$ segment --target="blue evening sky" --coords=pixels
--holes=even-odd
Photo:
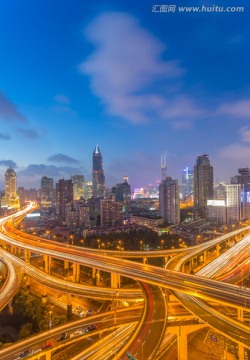
[[[249,0],[167,0],[163,1],[133,0],[114,1],[92,0],[1,0],[0,23],[0,188],[3,188],[4,174],[9,165],[15,168],[19,186],[39,188],[42,175],[67,179],[73,174],[84,174],[87,180],[91,179],[92,155],[95,145],[99,144],[103,157],[107,185],[111,186],[122,181],[123,175],[128,175],[132,187],[145,186],[150,183],[155,184],[160,177],[160,155],[166,154],[169,176],[180,179],[182,170],[186,166],[193,167],[197,156],[207,152],[214,167],[215,180],[229,182],[231,176],[236,175],[238,167],[250,167],[250,48]],[[244,6],[244,12],[214,12],[180,13],[177,6],[210,6],[215,5],[227,7]],[[176,12],[152,12],[153,5],[176,5]]]

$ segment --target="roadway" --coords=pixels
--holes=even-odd
[[[153,285],[165,287],[172,290],[176,290],[211,300],[219,301],[232,306],[244,308],[250,312],[250,289],[239,289],[236,285],[224,284],[215,280],[200,278],[192,275],[160,268],[123,259],[116,258],[99,253],[94,253],[79,251],[78,248],[59,245],[55,243],[50,244],[39,241],[29,240],[19,237],[18,240],[14,239],[11,234],[9,236],[1,234],[1,238],[7,243],[32,252],[49,256],[69,261],[74,262],[101,270],[111,272],[143,282],[147,282]]]
[[[125,260],[112,258],[105,253],[101,254],[99,252],[86,252],[81,248],[81,252],[73,247],[69,247],[65,248],[54,243],[52,244],[46,243],[46,246],[37,240],[32,240],[21,238],[17,241],[9,235],[6,234],[1,237],[7,242],[15,245],[24,249],[28,249],[34,252],[45,254],[75,262],[107,271],[107,269],[112,272],[125,276],[131,277],[139,281],[145,281],[151,285],[162,286],[174,290],[178,290],[183,293],[192,294],[196,297],[206,298],[212,300],[220,301],[226,304],[232,304],[237,307],[249,309],[250,292],[246,289],[240,289],[236,286],[228,284],[223,284],[213,280],[205,279],[200,279],[192,275],[157,268],[144,264],[135,263]],[[208,311],[197,301],[193,302],[192,306],[195,313],[199,313],[200,318],[205,317]],[[241,325],[239,331],[240,342],[246,343],[248,347],[250,343],[249,332],[249,327],[243,337],[243,330]],[[223,320],[214,312],[213,316],[218,318],[217,326]],[[222,326],[225,330],[226,323],[226,319]],[[200,313],[202,307],[204,314]],[[20,244],[20,240],[24,241]]]

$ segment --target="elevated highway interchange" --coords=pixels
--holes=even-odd
[[[199,298],[207,299],[230,305],[249,311],[250,301],[250,294],[248,289],[241,289],[234,285],[218,283],[217,281],[206,279],[201,279],[195,276],[188,274],[184,274],[176,271],[156,268],[147,264],[136,263],[123,259],[118,259],[107,255],[106,251],[103,255],[96,251],[90,251],[73,247],[58,246],[58,244],[40,241],[34,239],[30,240],[23,236],[17,240],[9,233],[1,235],[3,242],[10,245],[24,250],[38,253],[47,256],[60,258],[64,260],[73,262],[75,264],[83,264],[86,266],[94,267],[106,271],[111,271],[112,273],[130,277],[138,281],[145,282],[154,286],[161,286],[182,294],[191,294]],[[237,330],[233,336],[237,340],[236,336],[238,331],[239,337],[238,342],[249,348],[250,341],[248,328],[242,324],[237,324],[233,324]],[[200,306],[193,302],[190,306],[194,312],[199,314],[198,317],[204,320],[211,325],[209,319],[205,320],[205,315],[201,313]],[[213,314],[213,318],[218,318],[222,328],[226,331],[225,323],[222,324],[221,316],[217,314]],[[215,325],[213,323],[213,327],[220,328],[219,324]],[[205,311],[203,306],[203,312]],[[211,317],[211,311],[209,316]]]

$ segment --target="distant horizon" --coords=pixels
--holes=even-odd
[[[188,0],[176,0],[176,12],[159,11],[160,7],[147,0],[139,2],[107,0],[104,5],[102,0],[90,2],[76,0],[73,5],[67,0],[41,1],[26,0],[25,2],[3,2],[0,15],[0,125],[0,187],[3,187],[3,175],[10,163],[18,174],[18,185],[30,188],[38,187],[42,176],[46,175],[55,179],[68,178],[77,171],[91,180],[92,156],[95,145],[99,144],[103,157],[103,162],[107,186],[119,183],[124,175],[128,175],[133,189],[161,179],[160,158],[162,154],[166,155],[168,175],[180,182],[182,169],[188,166],[193,167],[198,155],[208,153],[214,172],[214,182],[228,181],[236,174],[238,168],[250,166],[250,81],[249,72],[250,54],[249,50],[250,32],[248,5],[247,0],[237,0],[237,6],[243,6],[243,12],[197,13],[182,13],[177,11],[179,5],[190,5]],[[217,5],[225,6],[225,0],[217,0]]]
[[[120,181],[110,184],[105,184],[107,188],[111,188],[117,184],[118,183],[122,183],[123,181],[124,176],[128,176],[128,182],[131,186],[131,190],[134,189],[145,188],[150,185],[157,186],[157,185],[162,179],[161,168],[159,165],[159,178],[154,181],[156,182],[144,182],[144,184],[139,184],[135,186],[134,187],[130,181],[130,178],[128,174],[123,174],[121,177]],[[92,175],[90,174],[88,180],[86,177],[84,173],[80,173],[80,171],[77,171],[77,173],[70,175],[67,177],[61,177],[55,178],[51,176],[45,174],[40,176],[40,182],[42,177],[45,176],[50,177],[48,178],[53,178],[54,182],[54,186],[58,181],[59,179],[63,179],[67,180],[71,179],[71,175],[83,175],[84,177],[84,181],[85,183],[91,181],[92,183]],[[243,168],[248,168],[248,166],[243,166],[239,168],[238,167],[236,172],[230,176],[229,180],[228,181],[224,180],[221,180],[217,181],[214,175],[214,186],[220,183],[223,183],[230,184],[231,180],[231,177],[238,175],[238,169]],[[13,169],[15,170],[17,179],[17,188],[22,187],[26,188],[27,190],[31,189],[35,189],[39,191],[41,184],[39,181],[36,186],[28,188],[25,184],[19,185],[18,180],[18,173],[14,167]],[[191,170],[193,171],[194,167],[187,166],[182,169],[180,175],[179,173],[179,177],[176,177],[172,176],[167,170],[167,176],[171,177],[173,179],[177,179],[180,186],[182,185],[182,171],[187,167]],[[10,167],[6,167],[6,169],[3,174],[3,183],[0,178],[0,187],[3,187],[0,191],[4,191],[4,177],[5,171]],[[105,178],[107,175],[104,167],[104,172]],[[213,166],[212,162],[211,164],[211,159],[209,158],[211,166]],[[214,174],[215,174],[215,168],[213,167]],[[205,155],[205,154],[201,154],[201,155]]]

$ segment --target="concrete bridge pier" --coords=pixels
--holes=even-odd
[[[238,308],[237,313],[237,319],[242,322],[244,321],[244,310],[240,308]]]
[[[244,347],[243,345],[238,343],[237,346],[238,344],[237,359],[240,360],[245,360],[245,352]]]
[[[30,263],[31,252],[30,251],[25,249],[24,252],[24,258],[25,262]]]
[[[51,257],[47,255],[43,255],[44,268],[45,272],[45,273],[50,274],[51,266]]]
[[[188,325],[168,327],[168,332],[177,335],[178,353],[178,360],[188,360],[188,343],[187,339],[189,334],[202,328],[208,326],[205,324],[191,324],[193,325]]]
[[[95,286],[97,282],[97,269],[96,268],[92,268],[92,285]]]
[[[111,288],[117,289],[115,288],[120,288],[120,275],[115,273],[111,273]]]
[[[46,352],[45,355],[45,360],[51,360],[51,353],[53,352],[50,351],[48,352]]]
[[[204,251],[203,256],[203,266],[206,266],[207,264],[207,251]]]
[[[79,263],[75,263],[74,261],[73,266],[73,282],[75,282],[79,283],[80,279],[80,265]]]

